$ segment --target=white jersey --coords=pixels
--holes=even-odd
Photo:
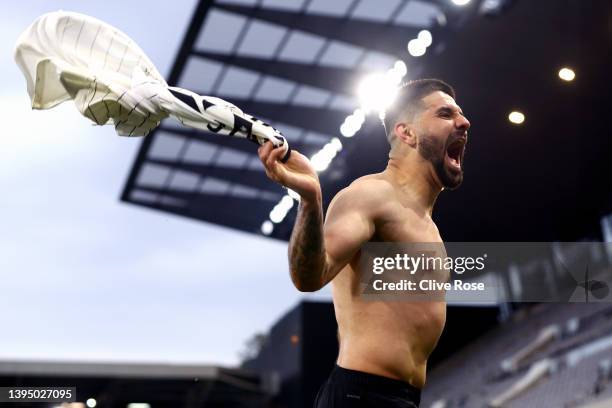
[[[270,141],[276,146],[286,145],[285,139],[276,129],[253,117],[244,113],[237,107],[219,98],[199,95],[185,89],[169,86],[154,65],[136,43],[119,30],[97,19],[78,13],[59,11],[43,15],[33,22],[18,39],[15,51],[15,59],[26,79],[28,92],[34,109],[49,109],[71,98],[82,115],[99,125],[114,124],[117,134],[124,136],[144,136],[157,126],[163,118],[171,116],[187,126],[216,133],[247,138],[259,144]]]

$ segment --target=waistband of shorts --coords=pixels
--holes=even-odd
[[[404,381],[355,370],[343,368],[336,364],[332,372],[331,379],[337,376],[353,383],[374,388],[380,390],[386,390],[396,392],[405,392],[419,399],[420,399],[421,390],[418,388]]]

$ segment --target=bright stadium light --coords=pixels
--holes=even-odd
[[[349,138],[355,135],[356,131],[354,129],[350,128],[346,122],[344,122],[340,127],[340,133],[345,137]]]
[[[452,0],[453,3],[458,6],[462,6],[466,5],[471,1],[469,0]]]
[[[399,85],[404,75],[398,70],[397,71],[394,67],[385,73],[385,81],[386,81],[396,86]]]
[[[151,405],[147,403],[129,403],[127,406],[127,408],[151,408]]]
[[[575,79],[575,73],[572,69],[565,67],[558,72],[558,76],[563,80],[569,82]]]
[[[290,189],[287,194],[288,195],[283,196],[281,200],[277,203],[271,211],[269,215],[270,220],[274,223],[278,223],[282,222],[292,208],[294,204],[294,198],[297,197],[296,200],[299,201],[299,195]],[[266,235],[268,235],[272,232],[273,228],[273,224],[264,222],[261,227],[261,231]],[[313,165],[314,168],[314,162]]]
[[[397,85],[387,79],[384,74],[376,73],[377,74],[372,74],[363,79],[358,88],[358,93],[362,108],[365,113],[372,111],[384,111],[395,99],[397,92]]]
[[[342,143],[338,138],[335,137],[330,140],[330,144],[334,147],[337,152],[340,152],[342,149],[343,148]]]
[[[326,170],[330,164],[331,158],[326,152],[320,151],[319,151],[312,156],[310,160],[313,167],[317,172],[320,172]]]
[[[288,195],[284,195],[286,196],[283,196],[279,204],[280,205],[281,205],[283,209],[289,210],[293,207],[294,203],[294,202],[293,198]]]
[[[419,57],[425,54],[427,48],[423,42],[418,39],[413,39],[408,42],[408,44],[407,49],[411,56],[415,57]]]
[[[352,115],[360,124],[363,124],[366,118],[366,116],[363,110],[358,108],[359,109],[355,109]]]
[[[340,141],[336,138],[334,138],[324,146],[321,150],[314,154],[311,158],[311,163],[316,171],[322,171],[326,170],[329,165],[338,152],[341,150],[341,145]]]
[[[351,115],[346,118],[345,123],[350,127],[348,128],[353,129],[357,130],[360,129],[361,125],[363,124],[364,118],[353,115]]]
[[[509,121],[514,124],[521,124],[524,122],[525,118],[524,114],[520,112],[516,111],[512,111],[508,116]]]
[[[88,398],[86,402],[87,407],[92,408],[96,407],[97,403],[97,401],[93,398]]]
[[[270,212],[269,216],[270,220],[274,223],[281,223],[286,215],[286,212],[285,212],[277,206],[275,206],[273,210]]]
[[[274,227],[273,223],[269,220],[267,220],[263,222],[261,226],[261,232],[265,235],[270,235],[273,231]]]
[[[340,127],[340,133],[345,137],[352,137],[360,130],[366,118],[367,114],[373,111],[377,112],[379,116],[384,114],[388,106],[392,104],[397,94],[398,88],[403,78],[407,72],[406,64],[401,60],[397,60],[392,68],[388,69],[385,73],[374,73],[367,76],[360,83],[358,89],[358,96],[360,100],[361,107],[357,109],[350,115],[346,117],[343,123]]]
[[[291,189],[287,189],[287,194],[295,200],[299,202],[301,199],[300,195],[298,193]]]
[[[326,156],[327,157],[331,157],[331,158],[335,157],[337,151],[336,150],[335,146],[332,146],[334,145],[328,143],[323,147],[322,151]]]
[[[393,69],[401,75],[402,77],[406,75],[407,73],[407,67],[403,60],[397,60],[394,65]]]
[[[417,39],[422,42],[425,47],[429,47],[432,43],[433,39],[431,32],[427,30],[421,30],[418,34]]]

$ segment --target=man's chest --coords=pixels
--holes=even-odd
[[[428,215],[418,214],[410,208],[406,208],[396,204],[392,204],[383,209],[380,213],[375,223],[375,233],[372,241],[406,243],[410,242],[419,243],[442,243],[442,239],[436,226],[432,219]]]

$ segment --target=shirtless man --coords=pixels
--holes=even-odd
[[[388,164],[383,172],[362,177],[338,193],[329,205],[325,222],[322,207],[322,195],[317,175],[306,157],[295,151],[286,163],[281,163],[284,149],[273,149],[270,142],[259,148],[259,155],[270,178],[300,194],[301,202],[289,245],[289,260],[292,281],[298,290],[307,292],[319,290],[332,280],[333,301],[339,329],[339,354],[336,366],[317,396],[316,407],[419,407],[420,390],[425,384],[427,358],[434,348],[444,327],[446,314],[446,302],[400,302],[366,301],[360,298],[358,266],[361,245],[369,241],[402,242],[443,242],[432,218],[432,210],[438,194],[444,189],[454,189],[461,184],[463,177],[463,155],[470,124],[455,101],[454,89],[440,80],[426,79],[411,82],[400,89],[393,108],[387,111],[385,119],[388,140],[391,146]]]

